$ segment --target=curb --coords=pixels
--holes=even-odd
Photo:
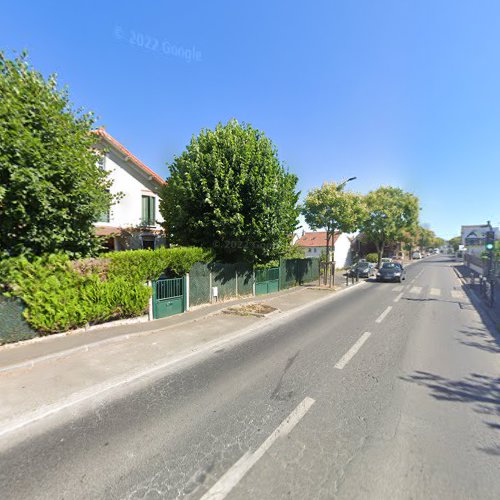
[[[92,349],[116,342],[127,340],[135,337],[144,336],[166,330],[172,328],[180,327],[190,323],[206,319],[216,314],[220,313],[225,309],[220,309],[216,311],[211,311],[204,315],[198,318],[190,319],[176,324],[141,332],[129,333],[86,344],[54,353],[36,357],[29,360],[16,363],[0,367],[0,374],[2,374],[25,368],[32,368],[37,364],[66,357],[79,352],[87,352]],[[367,282],[361,281],[340,290],[329,292],[327,296],[307,303],[285,312],[280,311],[266,316],[275,319],[292,313],[299,312],[303,309],[323,302],[359,286]],[[295,293],[306,289],[297,287],[297,290],[293,290],[287,293]],[[264,301],[274,298],[272,293]],[[242,330],[241,334],[246,333]]]

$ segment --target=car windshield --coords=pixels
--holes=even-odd
[[[382,269],[391,269],[400,268],[400,265],[395,263],[389,262],[387,262],[382,265]]]

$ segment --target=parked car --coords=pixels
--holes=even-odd
[[[359,262],[351,267],[348,272],[349,276],[357,275],[362,278],[368,278],[373,275],[374,271],[373,268],[370,263],[369,263],[365,261],[359,261]]]
[[[414,251],[412,255],[412,259],[421,259],[422,257],[422,256],[421,252],[417,251]]]
[[[381,267],[377,273],[376,278],[377,281],[396,281],[400,282],[406,279],[406,271],[402,265],[398,263],[392,262],[384,262]]]

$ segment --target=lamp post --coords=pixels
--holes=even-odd
[[[330,261],[329,248],[328,233],[327,236],[327,250],[325,272],[325,279],[324,283],[327,284],[328,269],[331,261],[332,263],[330,271],[331,278],[330,279],[330,286],[334,285],[334,280],[335,264],[334,260]],[[341,182],[336,188],[337,191],[342,191],[346,184],[351,181],[352,181],[358,178],[355,175]],[[331,246],[332,250],[332,254],[334,254],[335,234],[335,228],[332,235],[332,244]]]
[[[353,177],[351,177],[343,181],[337,186],[337,190],[340,191],[344,188],[347,183],[351,181],[355,180],[358,178],[355,176]]]

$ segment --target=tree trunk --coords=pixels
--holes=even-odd
[[[328,282],[328,278],[329,260],[329,227],[327,227],[326,236],[326,249],[325,264],[324,285],[326,286]]]
[[[381,259],[382,257],[385,244],[385,242],[383,241],[381,242],[376,242],[377,253],[378,255],[378,267],[380,270],[381,263]]]

